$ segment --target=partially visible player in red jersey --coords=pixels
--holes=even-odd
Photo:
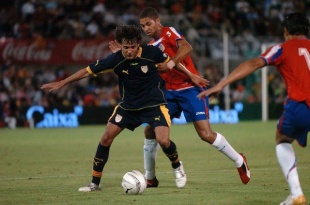
[[[191,45],[185,40],[184,36],[180,34],[176,31],[174,27],[162,27],[164,26],[158,27],[157,25],[157,30],[152,31],[152,29],[149,29],[149,32],[153,32],[152,34],[156,36],[147,44],[159,47],[163,51],[165,51],[169,56],[174,57],[174,62],[179,62],[187,68],[190,72],[194,74],[199,75],[199,74],[195,67],[189,54],[192,50]],[[188,77],[184,74],[180,72],[175,69],[170,69],[166,72],[161,73],[161,77],[165,80],[166,84],[166,89],[171,90],[179,90],[195,86]],[[147,31],[143,28],[147,28],[151,27],[147,25],[153,19],[149,18],[143,18],[140,23],[144,31]],[[146,34],[151,37],[151,33]],[[158,31],[160,35],[158,37]],[[177,55],[178,51],[180,53]]]
[[[186,75],[176,70],[171,68],[180,63],[193,73],[199,75],[199,74],[194,65],[190,56],[192,49],[191,45],[186,40],[183,35],[179,34],[173,27],[166,27],[161,25],[159,14],[154,8],[149,7],[144,9],[140,14],[140,24],[146,35],[152,38],[152,39],[149,45],[157,46],[171,57],[172,63],[164,64],[160,69],[167,70],[169,71],[160,74],[166,83],[166,90],[165,95],[168,103],[168,107],[171,118],[179,117],[182,111],[187,121],[193,123],[197,133],[202,140],[209,143],[234,162],[243,183],[246,184],[250,181],[250,172],[244,156],[235,151],[222,134],[212,131],[209,121],[209,111],[208,97],[201,100],[196,97],[203,89],[203,88],[194,85]],[[155,174],[155,160],[157,152],[157,144],[154,132],[148,125],[145,130],[144,157],[145,174],[148,182],[148,187],[158,187],[158,181]]]
[[[310,23],[306,16],[301,13],[292,13],[285,18],[282,24],[284,28],[284,34],[285,42],[271,47],[259,57],[246,61],[241,64],[224,79],[215,86],[208,90],[200,93],[198,97],[210,96],[210,100],[215,95],[219,94],[225,86],[235,81],[242,79],[256,70],[268,65],[274,65],[283,77],[287,90],[288,95],[284,105],[284,109],[282,115],[278,121],[276,135],[276,153],[278,161],[289,186],[290,192],[289,196],[279,205],[306,205],[306,199],[302,191],[297,170],[297,162],[292,144],[295,139],[304,148],[307,143],[307,135],[310,130],[310,41],[307,37],[310,29]]]

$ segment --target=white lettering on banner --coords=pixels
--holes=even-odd
[[[36,45],[35,43],[22,45],[16,45],[13,43],[9,43],[4,47],[2,55],[3,59],[8,59],[6,58],[12,57],[18,60],[19,61],[48,61],[50,60],[52,55],[52,51],[51,50],[41,49],[36,49]]]
[[[35,112],[37,112],[43,115],[43,120],[39,122],[36,123],[35,127],[40,128],[64,127],[79,127],[78,116],[82,115],[83,111],[83,107],[81,106],[75,106],[74,108],[74,112],[70,113],[60,113],[57,109],[53,109],[53,113],[45,113],[44,111],[44,107],[40,106],[31,106],[27,111],[26,115],[27,119],[32,119]]]
[[[89,43],[86,43],[83,41],[80,42],[78,42],[74,47],[72,51],[72,59],[75,61],[81,60],[82,59],[92,61],[96,59],[104,58],[105,57],[112,52],[108,50],[108,46],[107,42],[103,42],[98,44],[93,44],[89,45]]]

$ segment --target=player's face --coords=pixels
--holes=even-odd
[[[160,20],[158,19],[153,19],[148,17],[146,18],[141,18],[140,21],[140,25],[143,30],[147,36],[151,37],[152,38],[158,38],[160,34],[159,30],[160,28]]]
[[[123,55],[126,59],[134,59],[136,56],[138,52],[139,43],[130,41],[123,40],[121,46],[122,51]]]

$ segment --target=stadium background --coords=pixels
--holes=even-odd
[[[92,61],[105,56],[110,52],[106,43],[113,38],[115,26],[122,24],[134,24],[139,25],[138,16],[142,8],[149,6],[155,7],[159,11],[161,19],[163,25],[173,26],[182,33],[193,46],[192,57],[200,73],[208,79],[212,86],[223,77],[223,33],[227,33],[229,37],[229,66],[232,70],[237,64],[259,54],[264,43],[277,43],[283,40],[282,34],[281,21],[286,14],[293,11],[300,11],[309,15],[310,0],[267,0],[263,1],[237,0],[196,0],[190,1],[180,0],[176,1],[172,0],[147,1],[143,0],[120,0],[116,1],[108,0],[15,0],[0,2],[0,116],[0,127],[8,126],[4,119],[9,116],[16,117],[18,126],[31,126],[26,118],[26,112],[29,107],[36,105],[41,106],[48,110],[57,121],[61,121],[58,113],[53,113],[53,109],[57,108],[59,112],[72,112],[76,106],[82,106],[86,114],[81,116],[80,123],[85,124],[104,123],[118,100],[117,78],[111,73],[97,78],[89,78],[72,84],[55,93],[50,93],[40,90],[41,84],[55,80],[61,80]],[[257,72],[245,79],[230,86],[232,107],[235,102],[243,102],[244,112],[238,114],[241,120],[261,119],[261,74]],[[270,119],[276,119],[282,108],[282,104],[286,94],[282,78],[270,67],[268,74],[268,98],[271,108],[269,112]],[[223,94],[213,104],[223,108]],[[149,38],[144,36],[143,43],[147,43]],[[41,114],[36,120],[42,118]]]

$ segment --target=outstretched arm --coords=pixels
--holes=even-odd
[[[48,89],[49,92],[59,89],[65,85],[75,81],[77,81],[84,78],[89,76],[90,75],[88,71],[87,72],[87,68],[83,68],[78,71],[65,79],[61,81],[55,82],[44,84],[41,87],[41,89]]]
[[[263,67],[266,63],[262,58],[258,57],[253,59],[246,61],[242,63],[235,69],[225,78],[216,85],[215,86],[211,88],[201,92],[197,97],[202,98],[206,96],[210,96],[210,100],[212,100],[215,96],[219,95],[222,90],[225,86],[234,82],[238,80],[242,79],[252,73],[258,69]]]

